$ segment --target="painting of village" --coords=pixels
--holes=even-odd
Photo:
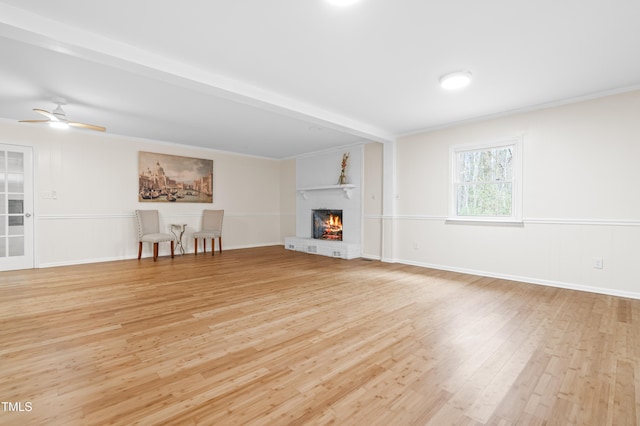
[[[213,160],[201,159],[139,151],[139,165],[139,182],[138,201],[143,202],[174,202],[213,203]]]

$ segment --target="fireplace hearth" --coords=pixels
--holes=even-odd
[[[342,210],[314,209],[312,212],[312,235],[314,239],[324,240],[339,241],[343,241]]]

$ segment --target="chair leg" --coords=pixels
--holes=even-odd
[[[211,246],[212,256],[216,255],[215,254],[215,238],[214,236],[211,240]]]
[[[219,250],[221,254],[222,252],[222,240],[221,236],[217,239],[219,239]]]
[[[138,260],[140,260],[141,259],[142,249],[143,244],[140,240],[139,244],[138,253]]]
[[[174,242],[173,240],[170,242],[171,246],[171,258],[174,258]]]
[[[153,246],[153,260],[156,261],[158,256],[158,245],[159,245],[156,241]]]
[[[195,254],[197,257],[198,251],[198,239],[196,238],[194,238],[194,246]]]
[[[206,238],[203,238],[203,253],[206,253]]]

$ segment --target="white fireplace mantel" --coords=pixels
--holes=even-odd
[[[344,191],[345,198],[351,199],[353,191],[356,187],[356,185],[350,184],[344,184],[342,185],[335,185],[317,186],[311,187],[297,188],[297,191],[305,200],[309,198],[310,193],[321,191],[340,190]]]

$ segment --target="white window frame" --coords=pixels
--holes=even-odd
[[[456,145],[450,147],[449,208],[449,213],[447,221],[464,222],[477,222],[513,224],[522,224],[522,180],[523,134],[515,137],[487,143]],[[462,152],[477,151],[508,147],[513,147],[512,160],[513,169],[512,172],[512,203],[511,216],[463,216],[457,214],[457,200],[458,170],[457,155]]]

